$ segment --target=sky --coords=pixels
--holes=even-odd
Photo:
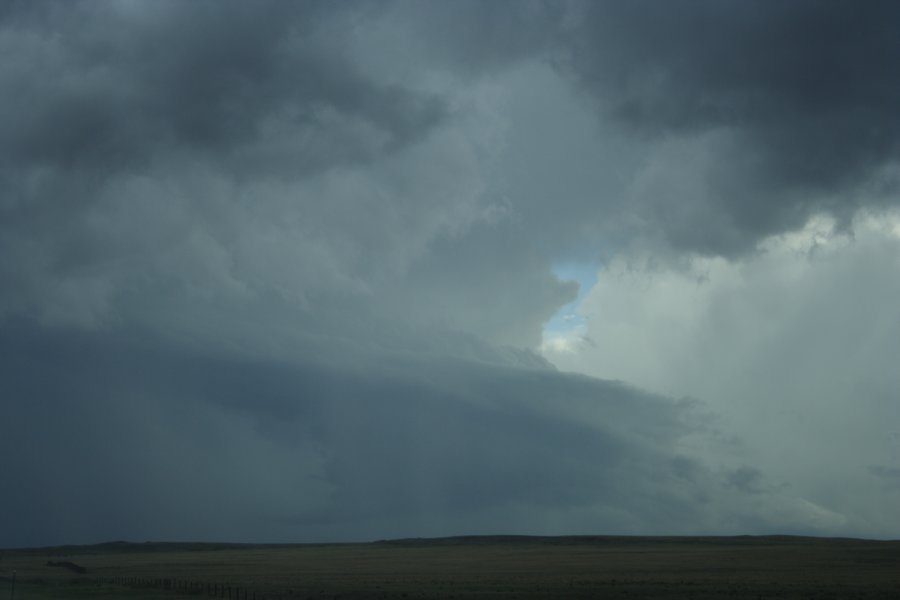
[[[773,534],[900,538],[900,75],[900,5],[890,0],[462,1],[7,0],[0,13],[0,547],[130,541],[328,542],[471,534]]]

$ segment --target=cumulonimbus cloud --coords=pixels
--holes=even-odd
[[[793,37],[801,20],[824,36],[835,21],[836,5],[760,3],[745,20],[731,3],[654,4],[645,13],[619,3],[360,3],[116,2],[8,2],[0,12],[0,249],[0,365],[11,399],[3,402],[2,470],[16,486],[0,500],[18,524],[0,545],[93,541],[107,538],[342,539],[478,532],[493,526],[512,532],[620,532],[845,531],[843,516],[781,487],[757,466],[696,449],[729,440],[697,406],[608,381],[558,372],[536,352],[543,323],[577,292],[550,269],[566,253],[626,252],[634,240],[660,239],[676,254],[700,252],[738,257],[768,235],[790,229],[822,209],[839,214],[888,201],[876,189],[896,150],[892,135],[882,139],[870,126],[893,132],[890,91],[875,85],[890,74],[868,56],[895,52],[883,28],[890,5],[874,3],[855,17],[868,42],[858,46],[849,32],[818,54]],[[828,65],[857,64],[866,64],[819,99],[814,82],[792,78]],[[775,35],[763,54],[751,52],[766,35]],[[484,35],[462,44],[473,22]],[[887,464],[870,472],[890,480]],[[732,73],[728,56],[745,61]]]

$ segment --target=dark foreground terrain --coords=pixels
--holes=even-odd
[[[212,597],[255,600],[266,598],[350,600],[357,599],[571,599],[606,598],[739,599],[780,598],[853,599],[900,598],[900,541],[771,537],[657,537],[477,537],[394,541],[365,544],[311,545],[130,544],[126,543],[3,551],[0,560],[0,598],[12,597],[12,573],[16,572],[14,599],[92,599],[177,600]]]

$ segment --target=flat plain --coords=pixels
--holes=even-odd
[[[274,545],[123,543],[0,551],[0,598],[47,600],[68,599],[179,600],[214,596],[234,600],[272,599],[385,600],[441,599],[635,599],[642,598],[695,599],[730,598],[851,599],[900,598],[900,541],[886,541],[780,536],[742,537],[620,537],[598,536],[552,537],[489,536],[388,541],[360,544]],[[75,563],[86,572],[48,565],[48,561]],[[13,570],[16,574],[15,590],[11,589]]]

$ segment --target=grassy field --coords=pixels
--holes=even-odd
[[[545,538],[488,537],[397,541],[366,544],[266,546],[187,544],[106,544],[97,546],[3,551],[0,564],[0,600],[10,596],[11,574],[16,570],[15,600],[82,599],[175,600],[206,597],[214,588],[219,598],[231,588],[232,600],[262,598],[352,600],[473,599],[706,598],[816,598],[849,599],[900,598],[900,542],[784,537],[690,538],[593,537]],[[160,579],[194,582],[195,592],[162,588]],[[48,566],[46,561],[70,561],[87,569],[83,575],[58,566]],[[155,585],[110,583],[109,578],[156,579]]]

